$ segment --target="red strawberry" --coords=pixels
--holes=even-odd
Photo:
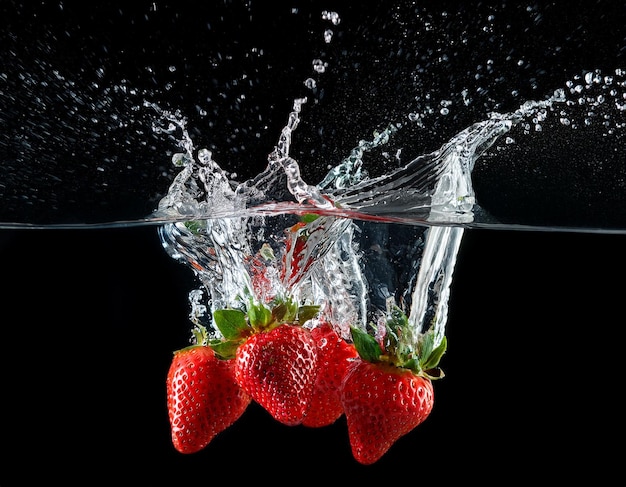
[[[283,265],[281,271],[281,279],[286,288],[290,288],[301,279],[313,262],[309,255],[307,259],[307,240],[309,236],[307,222],[301,221],[289,228],[287,237],[286,246],[283,257]]]
[[[286,239],[284,252],[282,256],[282,265],[280,271],[280,278],[284,289],[292,289],[303,280],[312,267],[326,252],[334,241],[327,236],[337,226],[331,222],[337,219],[330,220],[315,214],[308,213],[301,216],[301,220],[286,230]]]
[[[319,356],[319,369],[310,405],[302,424],[309,427],[320,427],[332,424],[343,414],[343,407],[341,401],[341,385],[349,365],[358,355],[354,345],[343,340],[336,332],[330,323],[325,322],[311,330],[311,334],[317,344],[320,351]]]
[[[354,458],[359,462],[366,465],[374,463],[387,452],[397,439],[408,433],[423,421],[432,410],[434,398],[432,384],[428,378],[416,376],[412,371],[384,363],[374,364],[363,360],[359,360],[351,366],[342,388],[342,400],[347,420],[349,438]]]
[[[358,462],[368,465],[380,459],[399,438],[408,433],[425,420],[433,408],[434,396],[431,379],[440,378],[444,374],[436,367],[446,348],[445,336],[436,347],[434,333],[431,329],[414,340],[411,327],[405,314],[398,307],[391,307],[386,325],[386,332],[380,344],[374,337],[359,329],[352,328],[353,341],[360,357],[350,365],[342,385],[341,399],[346,417],[350,442],[353,455]]]
[[[167,404],[173,445],[180,453],[195,453],[206,447],[215,436],[235,422],[244,412],[251,400],[249,396],[238,386],[234,379],[234,361],[218,359],[210,347],[195,345],[175,352],[167,377]]]
[[[310,403],[318,367],[318,348],[309,330],[293,324],[282,324],[269,330],[255,333],[236,349],[236,358],[235,377],[240,387],[271,414],[278,421],[287,425],[296,425],[301,423]]]

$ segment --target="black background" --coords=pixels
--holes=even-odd
[[[73,0],[32,2],[4,0],[0,3],[0,197],[0,222],[47,224],[96,223],[144,218],[153,211],[178,171],[170,162],[171,154],[180,150],[178,132],[173,139],[154,133],[151,126],[161,124],[157,112],[143,105],[152,102],[187,119],[187,127],[196,149],[209,148],[220,167],[237,173],[238,182],[256,176],[276,144],[296,97],[308,97],[289,153],[299,162],[305,182],[315,183],[362,141],[395,122],[404,124],[383,149],[393,156],[387,159],[376,153],[366,163],[372,176],[398,167],[393,155],[400,149],[400,164],[437,149],[470,125],[485,120],[490,112],[508,113],[526,102],[543,100],[563,88],[576,106],[578,97],[605,95],[607,106],[624,102],[615,69],[624,67],[626,5],[612,0],[526,3],[492,1],[475,3],[391,1],[365,6],[360,3],[311,0],[189,2],[108,0],[87,4]],[[579,108],[579,129],[568,134],[558,121],[560,113],[548,118],[556,125],[530,137],[512,133],[518,144],[508,145],[509,162],[499,157],[473,173],[477,197],[501,221],[522,220],[526,223],[624,225],[624,217],[614,209],[622,207],[626,174],[615,153],[621,151],[623,136],[606,138],[602,111],[596,109],[591,130],[581,130],[589,104]],[[571,95],[565,83],[585,85],[584,75],[596,74],[614,77],[615,97],[600,89]],[[613,125],[624,123],[624,113],[613,107],[608,111]],[[321,18],[324,9],[339,12],[339,26]],[[326,72],[318,75],[311,66],[314,58],[329,63]],[[329,28],[335,33],[332,43],[325,44],[322,33]],[[311,76],[317,83],[317,90],[308,90],[303,81]],[[422,123],[409,123],[409,113],[419,113]],[[439,115],[444,101],[451,113]]]
[[[623,475],[624,397],[623,310],[624,236],[560,234],[472,230],[464,235],[453,284],[448,325],[449,349],[442,362],[446,377],[435,384],[436,406],[427,421],[401,440],[373,467],[359,466],[351,457],[344,420],[320,430],[282,426],[253,404],[237,423],[217,437],[203,452],[190,456],[181,455],[171,447],[165,402],[165,379],[172,351],[186,344],[189,334],[187,292],[196,284],[190,270],[169,258],[160,246],[154,227],[106,230],[2,232],[0,263],[4,284],[2,295],[2,413],[4,450],[0,470],[0,485],[33,485],[34,479],[82,485],[94,479],[147,482],[147,478],[226,479],[275,481],[281,484],[337,478],[356,481],[401,479],[439,481],[446,485],[485,481],[494,485],[516,479],[521,481],[554,480],[559,486],[573,479],[590,478],[593,485],[620,485]]]
[[[447,330],[449,349],[442,362],[447,377],[435,384],[436,406],[427,421],[401,440],[376,464],[365,468],[352,460],[344,420],[318,430],[279,425],[255,405],[200,453],[185,457],[171,447],[165,402],[165,378],[173,350],[186,345],[189,335],[187,293],[197,285],[191,270],[171,260],[160,245],[154,226],[113,229],[41,230],[0,230],[0,266],[3,283],[0,306],[2,454],[0,458],[0,485],[10,487],[58,482],[67,485],[185,482],[273,482],[279,485],[332,481],[459,485],[553,482],[556,486],[588,480],[590,485],[625,485],[623,380],[624,235],[473,230],[465,232],[453,281]],[[2,2],[9,12],[16,3],[23,17],[4,17],[6,40],[26,64],[43,56],[69,73],[74,62],[87,94],[95,67],[108,65],[108,82],[141,85],[171,107],[193,110],[200,94],[224,92],[232,100],[227,83],[239,70],[227,63],[209,77],[197,70],[215,51],[229,52],[238,60],[250,45],[227,38],[229,25],[238,34],[249,28],[247,22],[214,24],[211,42],[189,51],[211,9],[210,3],[182,8],[168,2],[156,2],[159,30],[143,18],[153,1],[120,7],[113,2],[77,7],[67,1],[61,14],[56,1],[24,5],[17,2]],[[531,61],[500,84],[494,79],[484,103],[468,107],[468,112],[432,130],[435,146],[494,108],[508,109],[536,95],[542,97],[582,68],[614,68],[625,55],[621,2],[552,2],[529,32],[525,6],[512,7],[511,29],[494,33]],[[255,2],[254,12],[270,30],[253,31],[273,54],[270,72],[260,69],[250,97],[274,78],[275,90],[261,90],[249,109],[216,103],[213,129],[204,131],[197,118],[195,137],[211,140],[221,161],[240,161],[239,171],[253,175],[259,168],[245,158],[261,160],[275,142],[294,96],[302,94],[302,73],[309,73],[313,47],[302,56],[290,57],[279,27],[284,25]],[[403,100],[394,82],[405,79],[401,72],[379,93],[361,92],[378,74],[373,63],[357,82],[349,76],[337,82],[342,89],[352,85],[354,95],[337,105],[331,81],[326,79],[327,95],[299,130],[298,159],[339,160],[363,137],[397,114],[381,99]],[[77,182],[66,202],[70,215],[53,212],[42,217],[73,222],[127,214],[127,205],[142,204],[140,216],[154,208],[156,193],[167,185],[159,163],[127,181],[125,173],[108,172],[113,182],[133,190],[121,194],[101,188],[91,172],[72,172]],[[248,154],[240,150],[240,140],[220,142],[242,120],[252,120],[262,112],[262,136]],[[346,29],[344,45],[365,40],[370,49],[402,32],[361,27]],[[463,76],[431,65],[424,83],[460,83]],[[13,114],[32,93],[9,84],[24,96],[2,111],[3,130],[15,129]],[[118,140],[86,139],[82,141],[94,151],[84,156],[98,158],[97,150],[117,150]],[[3,220],[12,215],[22,188],[15,187],[4,207]],[[506,4],[483,2],[476,6],[477,20]],[[42,178],[31,178],[42,192],[68,190]],[[142,155],[159,161],[167,149],[155,142]],[[308,35],[296,21],[288,34],[317,39],[319,24]],[[346,7],[344,19],[359,18],[365,9],[359,4]],[[315,2],[302,2],[304,11],[334,7]],[[467,24],[469,37],[482,35],[482,24]],[[336,61],[345,69],[353,58],[338,51]],[[40,218],[35,205],[24,209],[23,217]],[[361,63],[370,60],[366,49],[352,53]],[[146,78],[145,63],[163,70]],[[177,88],[167,94],[160,90],[165,79]],[[466,22],[473,8],[467,5],[459,13]],[[114,99],[112,111],[129,108]],[[465,53],[479,55],[478,46],[470,45]],[[144,192],[144,182],[163,186]],[[383,58],[389,53],[382,46],[374,57]],[[25,66],[4,67],[12,75]],[[488,104],[489,99],[502,100],[500,108]],[[77,135],[92,134],[88,123]],[[438,7],[454,12],[451,1]],[[335,130],[318,134],[316,125]],[[510,97],[512,85],[520,91],[518,97]],[[173,64],[179,68],[174,75],[166,67]],[[383,3],[370,17],[388,8]],[[237,2],[222,2],[229,10]],[[477,60],[468,58],[472,70]]]

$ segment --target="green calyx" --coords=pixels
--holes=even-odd
[[[195,235],[201,234],[204,231],[206,224],[204,221],[193,220],[191,221],[186,221],[185,220],[184,225],[189,231]]]
[[[207,331],[205,327],[201,325],[196,325],[192,330],[192,336],[191,344],[183,348],[174,351],[174,355],[187,351],[196,347],[207,346],[208,342],[208,335]]]
[[[303,325],[307,321],[313,318],[318,314],[320,307],[316,305],[299,305],[289,298],[274,300],[269,306],[262,303],[257,303],[250,299],[245,311],[240,309],[222,309],[214,311],[213,315],[214,323],[222,335],[223,339],[210,340],[208,344],[212,347],[217,356],[223,359],[233,358],[238,347],[250,336],[259,332],[269,331],[283,324]]]
[[[447,348],[447,341],[445,335],[440,343],[435,346],[435,336],[432,328],[415,339],[413,331],[409,324],[406,314],[396,306],[391,306],[385,325],[385,334],[379,343],[376,338],[360,328],[352,327],[351,332],[354,345],[362,359],[374,363],[388,363],[397,367],[411,370],[414,374],[434,379],[438,379],[444,376],[443,372],[438,366],[441,359]]]

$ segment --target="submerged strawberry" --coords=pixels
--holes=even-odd
[[[343,414],[343,407],[341,401],[341,385],[349,365],[357,358],[358,354],[354,345],[342,339],[328,322],[323,322],[322,324],[312,329],[311,334],[316,342],[319,349],[319,368],[309,408],[302,424],[309,427],[320,427],[332,424]]]
[[[280,272],[280,280],[284,289],[293,289],[298,286],[300,282],[304,280],[309,272],[319,260],[328,250],[335,241],[328,236],[337,230],[337,226],[344,224],[336,219],[331,219],[314,214],[308,213],[301,216],[301,220],[289,228],[286,233],[285,249],[282,256]]]
[[[239,387],[234,378],[234,360],[220,360],[209,346],[194,345],[175,352],[168,372],[166,385],[167,393],[167,404],[173,445],[180,453],[195,453],[206,447],[216,435],[230,426],[242,415],[252,399]]]
[[[354,459],[363,464],[372,464],[381,458],[398,439],[411,431],[427,418],[434,406],[434,395],[431,379],[443,377],[437,365],[446,348],[446,338],[435,348],[432,330],[421,336],[414,351],[407,317],[396,307],[391,311],[382,347],[373,337],[358,329],[353,329],[353,339],[361,357],[350,365],[342,386],[341,398],[347,421],[349,438]]]
[[[289,300],[275,302],[271,309],[263,304],[250,303],[247,308],[247,313],[233,309],[218,310],[214,314],[215,323],[224,336],[224,340],[211,343],[216,352],[225,357],[234,357],[235,367],[235,379],[241,388],[277,420],[286,425],[296,425],[301,423],[309,406],[318,369],[318,347],[309,330],[300,326],[318,312],[318,306],[296,306]]]
[[[262,406],[278,421],[287,425],[296,425],[301,423],[309,406],[317,371],[318,350],[309,330],[296,325],[284,324],[270,331],[255,334],[239,347],[236,353],[235,377],[240,386],[258,403]]]
[[[398,438],[408,433],[426,419],[432,409],[434,400],[432,384],[428,378],[418,376],[409,370],[383,363],[374,364],[360,359],[351,366],[342,391],[344,407],[346,412],[350,442],[354,458],[362,464],[372,464],[382,457]]]

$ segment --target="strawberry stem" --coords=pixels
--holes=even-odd
[[[245,312],[240,309],[223,309],[215,310],[213,314],[213,320],[216,327],[222,334],[222,338],[208,341],[208,345],[212,347],[217,356],[223,359],[233,358],[238,347],[252,334],[270,330],[286,323],[301,325],[316,316],[320,310],[320,306],[314,305],[307,305],[299,306],[289,297],[287,298],[276,298],[273,302],[271,308],[262,303],[257,303],[250,297]],[[203,342],[207,342],[205,328]]]
[[[420,335],[416,342],[413,330],[405,313],[398,306],[392,305],[388,309],[388,313],[385,325],[385,334],[379,343],[373,336],[357,327],[351,327],[352,339],[356,349],[362,359],[371,362],[388,362],[398,367],[412,370],[415,374],[435,379],[443,377],[443,373],[438,365],[447,347],[447,341],[445,337],[435,348],[434,331],[430,330]]]
[[[207,345],[208,339],[208,333],[206,328],[202,325],[196,324],[192,330],[192,343],[196,345]]]

